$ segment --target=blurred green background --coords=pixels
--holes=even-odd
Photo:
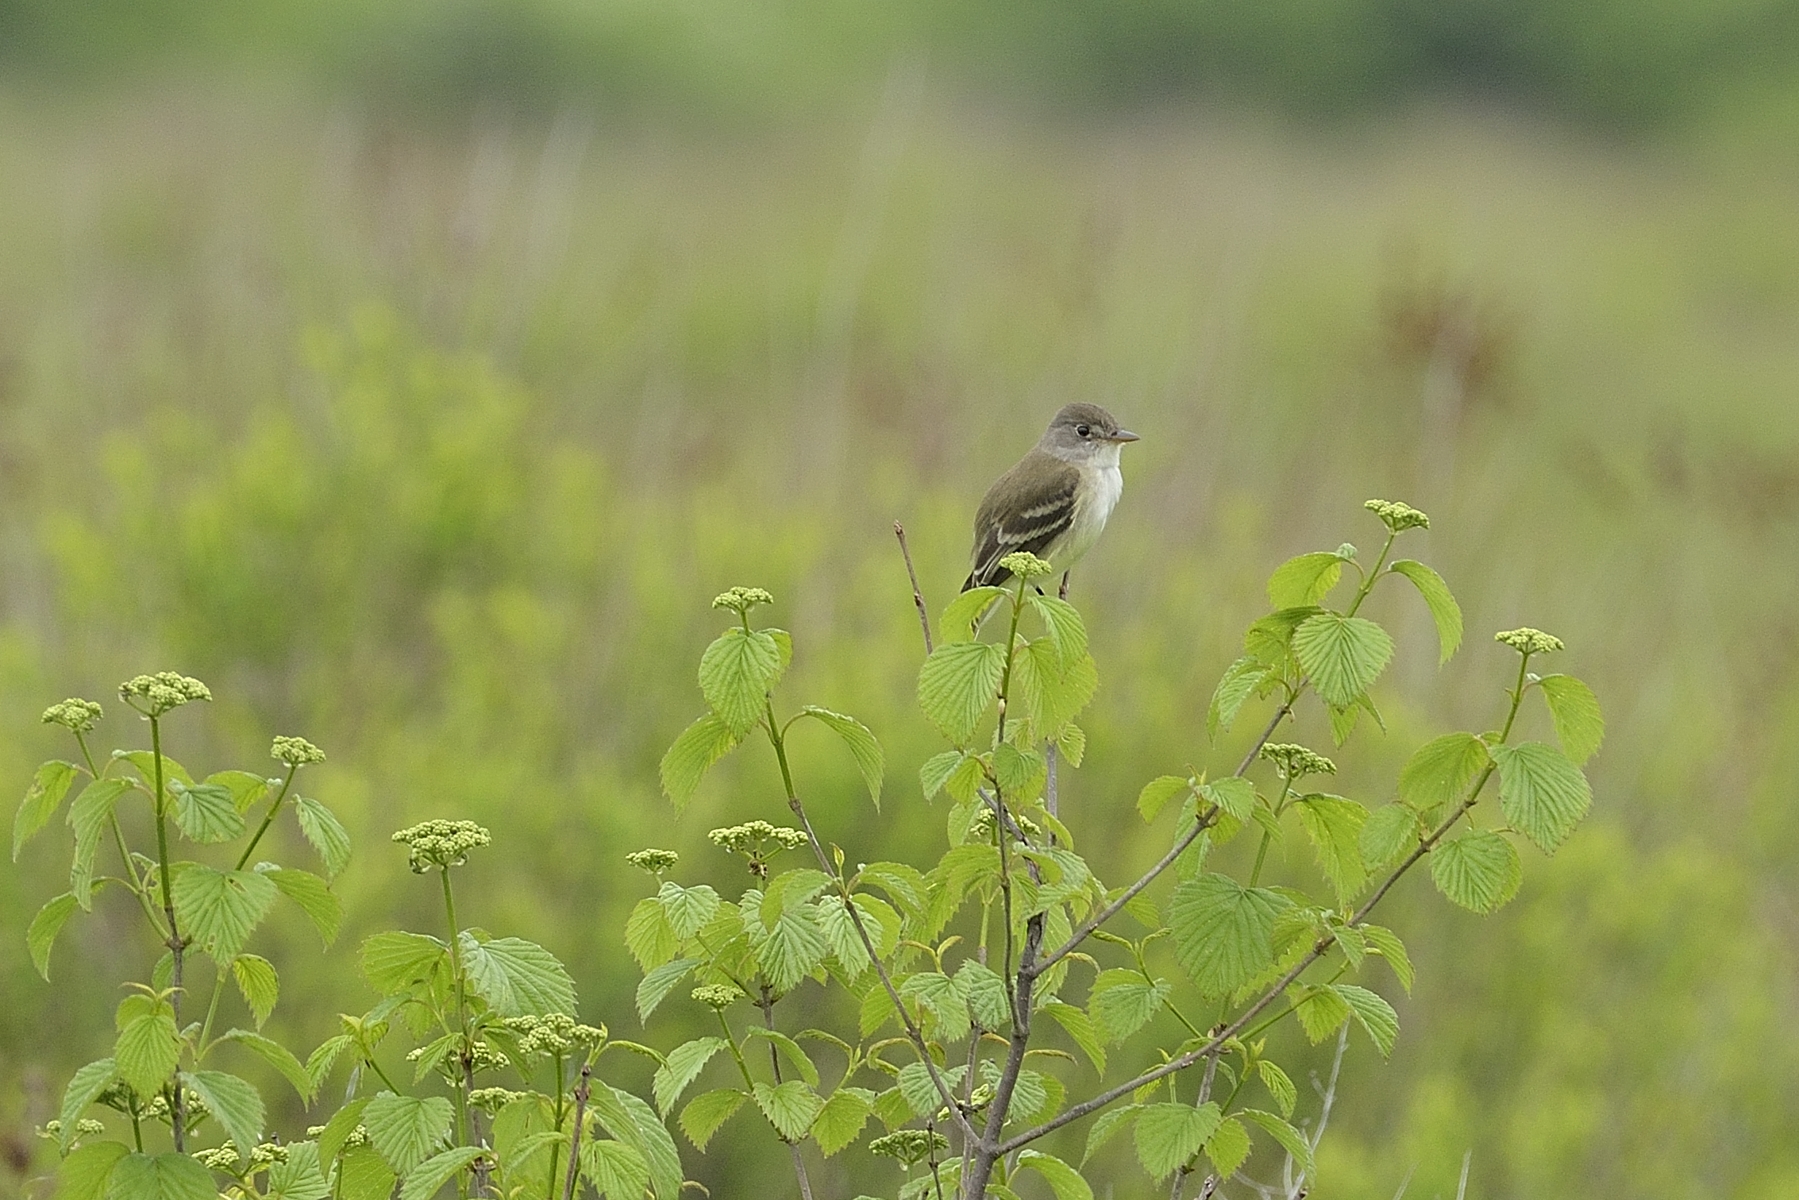
[[[785,812],[763,756],[733,758],[678,820],[655,790],[659,753],[700,707],[692,666],[720,622],[706,602],[730,583],[767,585],[799,649],[786,695],[859,714],[887,745],[890,783],[878,818],[828,734],[801,746],[800,785],[851,858],[935,855],[943,824],[911,782],[937,741],[910,702],[921,647],[890,523],[904,520],[934,604],[959,583],[973,504],[1064,401],[1098,399],[1140,433],[1112,530],[1074,579],[1101,665],[1086,765],[1065,782],[1064,810],[1108,879],[1136,873],[1164,837],[1126,814],[1142,781],[1186,764],[1225,765],[1246,735],[1207,740],[1203,708],[1272,567],[1289,554],[1377,536],[1363,498],[1406,498],[1435,518],[1423,545],[1469,613],[1469,645],[1439,673],[1427,618],[1405,595],[1376,600],[1402,651],[1379,693],[1392,731],[1343,756],[1347,793],[1377,803],[1422,737],[1491,722],[1508,656],[1486,634],[1526,622],[1558,632],[1609,710],[1593,819],[1553,861],[1529,854],[1522,897],[1491,919],[1452,911],[1418,878],[1386,902],[1420,969],[1401,1032],[1391,1063],[1353,1045],[1322,1154],[1318,1197],[1453,1196],[1466,1154],[1470,1197],[1799,1196],[1799,754],[1799,5],[1789,1],[1042,0],[970,6],[931,0],[316,1],[0,0],[0,776],[22,792],[34,764],[65,747],[36,720],[45,704],[162,667],[199,675],[219,701],[174,719],[174,753],[194,768],[257,767],[273,733],[304,733],[331,756],[307,781],[357,835],[345,936],[323,956],[309,930],[283,923],[259,947],[283,967],[278,1032],[310,1045],[372,1000],[352,969],[358,937],[397,920],[433,929],[433,904],[386,835],[426,815],[480,818],[498,834],[461,883],[476,923],[542,940],[572,966],[589,1020],[668,1046],[691,1019],[671,1008],[640,1030],[622,919],[648,881],[621,863],[627,849],[672,844],[689,878],[742,886],[705,829]],[[105,1051],[115,980],[151,959],[124,907],[70,927],[43,984],[22,945],[30,913],[65,884],[66,851],[45,836],[0,883],[0,1194],[45,1165],[29,1129],[51,1114],[67,1071]],[[688,1167],[720,1197],[792,1188],[780,1148],[745,1120]],[[826,1195],[887,1178],[858,1150],[820,1169]],[[1102,1196],[1144,1191],[1124,1150],[1095,1166]],[[105,744],[138,744],[115,702]]]

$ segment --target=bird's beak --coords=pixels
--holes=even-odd
[[[1140,436],[1133,432],[1121,429],[1111,435],[1108,440],[1119,443],[1133,442],[1141,439]]]

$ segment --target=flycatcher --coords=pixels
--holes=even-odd
[[[1107,410],[1091,403],[1073,403],[1060,409],[1035,448],[995,482],[986,494],[975,517],[972,570],[962,589],[1005,583],[1012,575],[998,565],[1011,552],[1030,552],[1064,573],[1096,542],[1122,492],[1120,453],[1123,443],[1139,440],[1139,435],[1123,429]]]

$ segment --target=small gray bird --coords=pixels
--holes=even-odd
[[[972,570],[962,589],[1003,584],[1012,574],[998,565],[1007,554],[1024,551],[1045,559],[1064,573],[1096,542],[1123,490],[1119,453],[1124,443],[1139,440],[1138,434],[1122,429],[1108,410],[1091,403],[1073,403],[1060,409],[1035,448],[995,482],[986,494],[975,517]]]

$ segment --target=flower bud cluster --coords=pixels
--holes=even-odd
[[[628,864],[658,877],[673,867],[679,858],[677,852],[671,850],[649,848],[626,854],[625,860]]]
[[[368,1134],[365,1126],[358,1124],[346,1137],[343,1142],[343,1147],[347,1149],[368,1145]],[[309,1139],[317,1139],[326,1129],[327,1125],[316,1125],[307,1127],[306,1134]]]
[[[1402,502],[1372,499],[1365,502],[1364,507],[1375,514],[1392,532],[1397,533],[1414,528],[1428,529],[1430,525],[1429,517],[1423,512]]]
[[[302,765],[321,763],[326,759],[324,753],[303,737],[277,736],[273,740],[271,757],[287,765],[296,767]]]
[[[757,587],[734,587],[714,598],[711,607],[727,609],[743,614],[760,605],[768,605],[774,603],[774,597],[767,590]]]
[[[289,1146],[273,1143],[261,1143],[252,1149],[250,1155],[250,1171],[254,1173],[274,1163],[284,1163],[288,1160]]]
[[[493,1086],[474,1089],[469,1093],[468,1101],[471,1106],[494,1115],[509,1102],[527,1097],[527,1093],[515,1091],[503,1087]]]
[[[1555,652],[1564,650],[1564,643],[1557,637],[1531,627],[1523,627],[1517,629],[1495,633],[1495,641],[1506,645],[1525,655]]]
[[[436,819],[425,821],[394,833],[391,840],[407,845],[409,852],[409,865],[414,872],[421,874],[432,868],[447,868],[464,864],[470,851],[491,844],[491,835],[487,829],[471,821]]]
[[[60,725],[76,733],[84,733],[92,730],[103,715],[102,706],[96,702],[78,698],[69,698],[47,708],[42,715],[42,722]]]
[[[708,837],[714,844],[731,853],[758,854],[771,843],[778,849],[797,849],[807,844],[808,838],[803,831],[789,827],[777,827],[765,821],[755,820],[744,824],[709,831]]]
[[[590,1047],[603,1041],[606,1035],[603,1029],[579,1023],[571,1016],[559,1012],[540,1015],[528,1015],[505,1019],[504,1026],[517,1035],[519,1051],[529,1056],[558,1056],[577,1046]]]
[[[929,1158],[934,1151],[947,1149],[948,1141],[944,1136],[931,1130],[901,1129],[870,1141],[868,1149],[875,1154],[893,1158],[908,1166],[914,1165]]]
[[[166,671],[150,675],[140,675],[120,684],[119,693],[122,700],[149,716],[158,716],[184,704],[196,701],[210,701],[212,696],[208,687],[197,679]]]
[[[693,1000],[716,1010],[722,1010],[744,995],[736,987],[726,984],[713,984],[696,987],[689,993]]]
[[[1261,748],[1260,757],[1274,764],[1281,777],[1290,781],[1309,775],[1336,773],[1335,763],[1304,746],[1293,744],[1267,744]]]
[[[1029,580],[1054,573],[1054,565],[1030,552],[1018,551],[1005,555],[999,562],[999,567],[1020,579]]]
[[[992,839],[995,817],[992,808],[984,804],[975,813],[970,823],[970,831],[972,835],[983,840]],[[1042,831],[1040,826],[1022,813],[1009,811],[1010,818],[1027,837],[1036,838],[1041,837]]]
[[[105,1132],[104,1122],[90,1118],[84,1118],[77,1121],[75,1127],[75,1137],[84,1137],[97,1136]],[[37,1130],[38,1136],[50,1140],[59,1140],[63,1126],[63,1121],[52,1118]]]
[[[202,1166],[212,1171],[231,1173],[241,1160],[237,1150],[229,1145],[197,1151],[192,1155]]]

